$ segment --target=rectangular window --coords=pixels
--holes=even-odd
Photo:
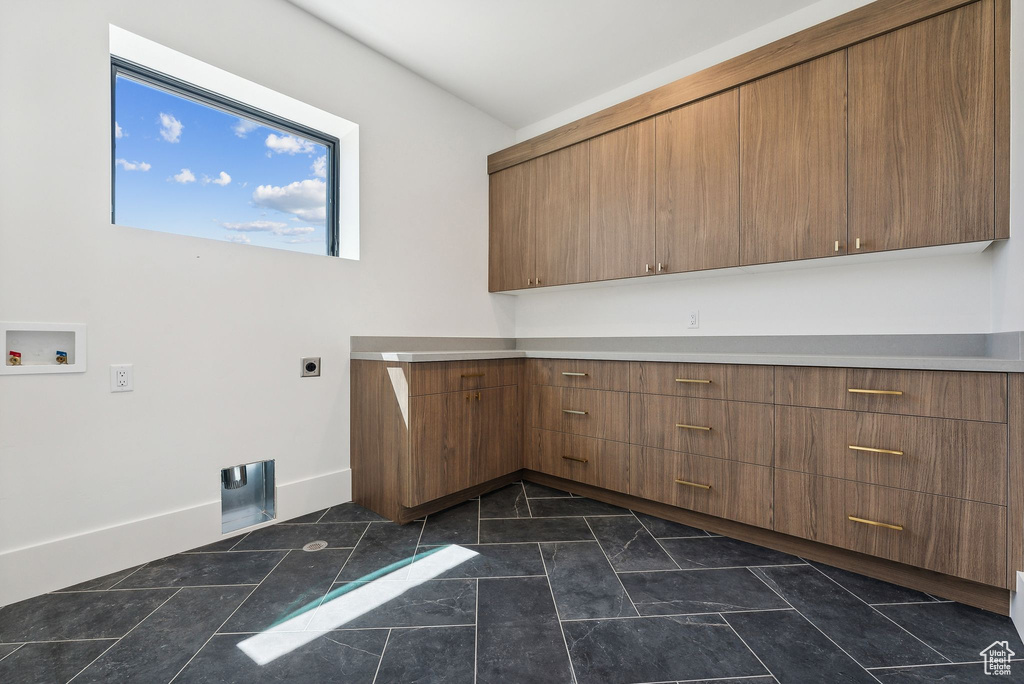
[[[117,57],[112,57],[112,222],[120,225],[309,253],[339,256],[339,206],[338,197],[339,139]]]

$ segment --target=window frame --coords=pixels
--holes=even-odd
[[[116,86],[119,75],[143,84],[218,110],[230,115],[243,117],[325,146],[327,150],[327,201],[326,256],[340,257],[340,220],[338,172],[340,165],[340,140],[336,137],[239,101],[144,66],[132,61],[111,54],[111,109],[110,124],[111,146],[111,223],[116,225],[116,137],[115,133],[116,115]]]

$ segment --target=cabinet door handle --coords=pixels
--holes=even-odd
[[[588,411],[573,410],[567,409],[562,409],[562,412],[568,414],[586,416],[584,415],[588,415]]]
[[[836,240],[834,244],[834,250],[835,252],[839,252],[840,246],[840,244],[838,240]]]
[[[678,428],[694,430],[707,431],[711,431],[713,428],[706,426],[701,426],[685,424],[677,423],[675,426]]]
[[[880,527],[890,529],[897,531],[903,531],[903,526],[874,521],[853,516],[849,514],[848,519],[851,521],[872,526]]]
[[[682,485],[698,488],[706,490],[711,490],[712,486],[708,484],[701,484],[688,481],[680,479],[675,479],[675,483]]]
[[[645,271],[646,273],[650,273],[651,271],[651,267],[649,263],[647,264],[645,264]]]
[[[705,379],[698,379],[680,378],[676,378],[674,382],[680,383],[703,384],[711,384],[713,380]]]
[[[584,458],[580,458],[566,455],[562,455],[562,459],[587,464],[589,459]]]
[[[570,372],[564,371],[561,373],[563,376],[576,377],[587,377],[589,373],[581,372]]]
[[[904,451],[867,447],[853,445],[849,445],[850,450],[883,454],[902,456],[904,455]]]
[[[470,394],[466,395],[466,400],[468,401],[473,398],[474,398],[478,401],[480,401],[481,397],[480,393],[478,392],[474,394],[476,395]]]
[[[461,378],[469,378],[484,377],[486,373],[482,372],[478,372],[480,373],[467,373],[461,374]]]
[[[848,388],[848,393],[875,395],[884,395],[899,396],[903,395],[903,391],[893,390],[879,390],[855,388]]]
[[[538,276],[535,280],[535,284],[539,286],[540,284],[541,286],[541,281],[539,277]]]
[[[657,270],[658,272],[662,272],[667,265],[660,262],[657,265]]]
[[[533,283],[532,278],[528,278],[528,286],[531,286]]]
[[[860,238],[856,238],[855,243],[855,248],[857,249],[861,249],[861,240]]]

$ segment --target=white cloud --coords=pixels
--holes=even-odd
[[[144,162],[132,161],[130,162],[125,159],[117,159],[115,164],[120,166],[127,171],[133,171],[138,170],[144,172],[150,170],[151,166],[149,163]]]
[[[114,122],[115,126],[115,138],[120,139],[123,137],[123,130],[116,121]]]
[[[285,229],[287,224],[283,222],[279,222],[258,220],[258,221],[235,223],[221,223],[223,227],[229,230],[241,232],[275,232]]]
[[[311,169],[316,177],[326,178],[327,172],[326,155],[322,155],[315,160],[311,166]]]
[[[231,181],[231,176],[222,170],[218,177],[212,179],[204,174],[202,180],[203,184],[213,183],[222,186],[222,187],[228,185]]]
[[[326,182],[316,179],[297,181],[285,186],[260,185],[254,191],[252,198],[256,205],[295,215],[304,221],[317,222],[326,220]]]
[[[291,238],[285,241],[286,244],[307,244],[311,243],[322,242],[323,238],[308,236],[306,237],[301,237]]]
[[[275,235],[286,236],[296,236],[307,235],[316,231],[317,229],[311,226],[296,226],[287,228],[283,227],[286,224],[281,224],[282,227],[273,231]]]
[[[259,124],[250,120],[239,118],[237,123],[233,126],[232,130],[234,131],[235,135],[241,138],[246,138],[248,134],[259,127]]]
[[[180,173],[173,176],[173,180],[179,183],[185,184],[187,183],[194,182],[196,179],[193,173],[187,168],[183,168]]]
[[[227,235],[224,239],[231,242],[242,244],[251,244],[251,240],[247,235],[243,234],[233,234],[231,235]]]
[[[299,153],[309,154],[313,152],[314,148],[312,143],[304,139],[289,135],[279,136],[272,133],[267,136],[265,141],[266,147],[271,151],[275,153],[293,155]]]
[[[171,143],[175,143],[179,142],[181,133],[184,127],[182,123],[173,116],[160,112],[159,117],[161,127],[160,134],[164,140]]]

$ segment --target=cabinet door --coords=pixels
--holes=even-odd
[[[535,276],[535,233],[534,212],[535,166],[531,161],[492,174],[489,179],[489,292],[527,288]]]
[[[440,394],[410,397],[410,441],[409,466],[405,484],[405,494],[403,504],[408,507],[416,506],[471,486],[472,482],[466,439],[466,423],[471,396],[470,392],[453,392]]]
[[[978,2],[849,48],[850,108],[850,252],[856,252],[856,238],[860,238],[860,252],[994,239],[994,74],[993,19],[990,5]]]
[[[839,243],[839,253],[844,253],[847,235],[846,82],[846,52],[840,51],[755,81],[740,87],[741,263],[747,265],[836,255],[835,242]]]
[[[656,117],[657,181],[657,260],[663,272],[677,272],[736,266],[739,260],[739,90],[734,90],[679,108]]]
[[[542,286],[584,282],[589,279],[589,229],[590,225],[589,178],[589,142],[584,142],[540,157],[530,162],[535,174],[536,278]]]
[[[467,456],[469,464],[471,482],[469,486],[485,482],[522,468],[522,449],[521,404],[518,386],[507,386],[471,392],[473,398],[466,404],[467,416],[465,428]]]
[[[590,140],[590,281],[637,276],[655,272],[655,201],[654,190],[655,168],[655,123],[648,119]]]

